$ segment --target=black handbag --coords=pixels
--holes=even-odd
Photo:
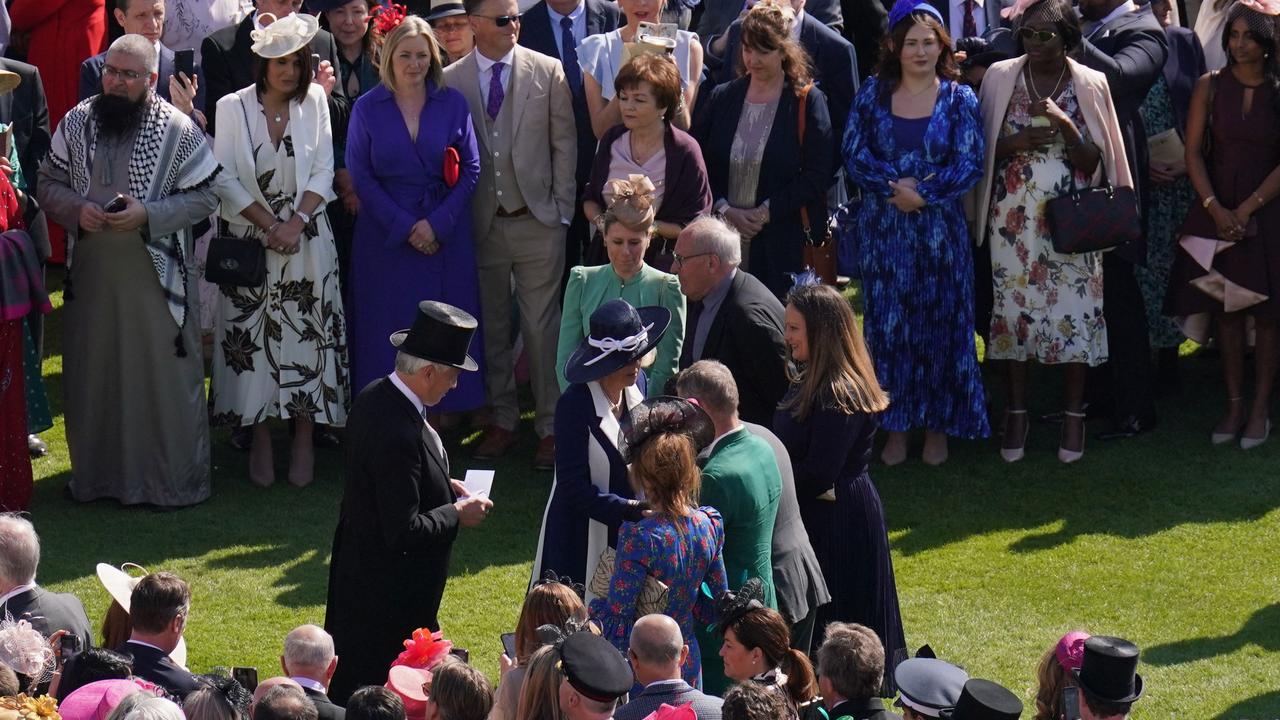
[[[1073,173],[1070,193],[1050,200],[1046,204],[1046,214],[1054,251],[1063,254],[1076,254],[1108,250],[1139,240],[1143,231],[1138,211],[1137,196],[1131,187],[1115,187],[1108,183],[1101,186],[1081,189],[1076,188]]]
[[[211,239],[208,250],[204,276],[207,281],[214,284],[244,287],[258,287],[264,284],[266,279],[266,267],[265,248],[254,238],[241,238],[230,234],[221,218],[218,222],[218,233]]]

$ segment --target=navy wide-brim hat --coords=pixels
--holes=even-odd
[[[590,331],[570,356],[564,368],[564,376],[569,383],[578,384],[599,380],[642,357],[658,344],[671,322],[671,312],[662,306],[633,307],[623,299],[613,299],[604,303],[593,312],[589,320]]]
[[[411,328],[394,333],[390,337],[391,344],[400,351],[418,358],[454,367],[470,372],[478,370],[478,365],[469,354],[469,347],[478,325],[476,319],[470,314],[456,307],[438,301],[423,301],[418,304],[416,317]]]

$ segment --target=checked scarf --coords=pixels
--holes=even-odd
[[[204,137],[203,132],[184,114],[152,93],[148,97],[128,165],[128,191],[131,196],[144,202],[156,201],[174,194],[198,189],[212,182],[221,169]],[[69,176],[73,190],[87,196],[90,186],[98,129],[93,116],[94,98],[88,98],[69,111],[59,125],[53,138],[49,161]],[[144,232],[145,246],[152,262],[172,316],[180,330],[184,325],[187,311],[186,281],[187,277],[186,246],[191,229],[185,228],[174,233],[158,236]],[[73,265],[72,244],[68,250],[68,269]]]

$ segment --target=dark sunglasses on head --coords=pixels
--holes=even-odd
[[[1025,27],[1018,30],[1019,36],[1024,42],[1034,40],[1040,43],[1048,43],[1058,36],[1057,32],[1045,30],[1037,30]]]
[[[520,23],[522,16],[521,14],[513,14],[515,15],[491,16],[476,15],[474,16],[489,19],[494,23],[496,27],[504,27],[512,23]]]

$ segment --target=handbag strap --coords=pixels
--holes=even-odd
[[[807,99],[813,84],[809,82],[797,93],[798,101],[798,129],[799,151],[803,154],[806,131]],[[807,241],[813,245],[812,229],[807,206],[801,203],[800,212],[803,230]]]
[[[1201,146],[1202,153],[1206,158],[1212,150],[1212,142],[1211,133],[1213,125],[1214,113],[1214,108],[1219,77],[1219,70],[1213,70],[1209,74],[1207,112],[1202,135]]]

